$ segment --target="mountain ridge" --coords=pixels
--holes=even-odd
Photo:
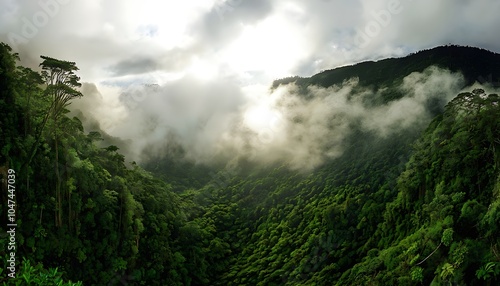
[[[285,85],[291,83],[295,83],[302,87],[310,85],[317,85],[323,87],[328,87],[336,84],[340,84],[344,81],[354,77],[358,77],[361,84],[367,86],[373,86],[377,88],[390,85],[408,75],[412,72],[421,72],[430,66],[435,65],[442,68],[448,69],[453,72],[460,71],[464,74],[465,82],[465,86],[470,85],[477,81],[483,83],[491,83],[496,85],[500,83],[500,54],[482,48],[454,45],[440,46],[411,53],[403,57],[395,58],[387,58],[374,61],[365,61],[351,65],[343,66],[323,71],[308,77],[303,77],[295,76],[274,80],[270,88],[274,89],[281,85]],[[471,64],[475,59],[479,63]],[[395,78],[391,81],[386,79],[388,78]]]

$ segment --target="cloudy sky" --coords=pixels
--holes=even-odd
[[[273,79],[291,75],[307,76],[322,70],[362,60],[401,55],[421,49],[449,43],[478,46],[498,52],[500,48],[496,27],[500,27],[500,2],[495,0],[445,0],[441,1],[381,0],[313,0],[309,1],[287,0],[264,1],[260,0],[191,0],[187,1],[133,0],[38,0],[0,0],[0,24],[1,40],[10,44],[21,52],[23,59],[36,59],[41,54],[76,61],[81,69],[82,80],[97,83],[125,80],[149,73],[167,80],[180,77],[189,72],[205,80],[220,76],[237,76],[246,81],[268,82]]]
[[[241,123],[236,119],[239,115],[252,130],[275,124],[279,116],[268,110],[273,101],[266,93],[272,80],[292,75],[309,76],[323,70],[364,60],[406,55],[419,50],[449,43],[481,47],[500,53],[500,40],[498,36],[500,0],[424,0],[420,1],[404,0],[270,0],[188,0],[184,1],[136,0],[0,0],[0,40],[10,45],[20,53],[23,64],[36,67],[40,61],[39,54],[77,62],[87,100],[74,104],[102,121],[100,126],[113,135],[135,140],[138,136],[164,139],[172,130],[186,142],[201,141],[205,142],[220,141],[224,132]],[[154,132],[146,135],[143,125],[135,129],[131,126],[137,121],[149,124]],[[139,148],[147,148],[148,143],[143,142]],[[193,150],[207,147],[197,146]]]

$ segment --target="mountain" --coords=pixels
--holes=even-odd
[[[377,100],[362,97],[363,112],[379,111],[385,119],[391,110],[415,96],[404,83],[417,72],[415,84],[435,75],[433,66],[463,74],[462,91],[448,97],[447,92],[432,91],[432,95],[421,100],[436,103],[437,107],[425,103],[425,116],[403,128],[390,125],[387,133],[371,127],[362,117],[324,118],[326,124],[346,119],[349,131],[341,141],[342,152],[307,171],[297,170],[284,163],[262,164],[241,160],[237,166],[200,166],[182,159],[183,150],[178,149],[164,160],[158,159],[142,167],[134,164],[129,168],[116,146],[97,147],[103,138],[98,132],[85,133],[79,118],[68,118],[63,110],[56,121],[51,119],[50,100],[42,85],[29,85],[39,79],[32,71],[15,67],[15,55],[3,44],[1,51],[0,110],[9,111],[1,120],[0,170],[14,170],[16,174],[16,243],[17,275],[19,283],[49,285],[65,280],[65,285],[76,285],[72,281],[80,281],[87,285],[120,284],[141,285],[497,285],[500,281],[500,125],[499,98],[492,88],[500,71],[500,55],[476,48],[449,46],[422,51],[403,58],[367,62],[322,72],[309,78],[291,78],[274,81],[272,88],[292,88],[294,82],[306,105],[320,96],[340,96],[335,92],[349,86],[346,101],[357,98],[360,90],[365,97],[377,96]],[[8,262],[5,258],[0,264],[0,283],[7,285]],[[2,195],[1,213],[8,213],[8,198]],[[467,87],[475,81],[484,82],[484,86]],[[0,236],[1,245],[10,243],[6,236]],[[2,246],[0,256],[10,255]],[[310,92],[319,88],[329,94]],[[4,215],[1,228],[7,223]]]
[[[401,58],[390,58],[377,61],[368,61],[324,71],[307,78],[297,77],[284,78],[273,82],[272,87],[275,88],[282,84],[286,84],[292,82],[297,82],[300,86],[315,85],[326,87],[341,83],[349,78],[358,77],[361,84],[379,88],[383,86],[388,86],[395,83],[403,78],[413,72],[421,72],[430,66],[434,65],[443,68],[448,69],[453,72],[458,71],[462,72],[466,80],[465,84],[470,85],[476,81],[483,82],[500,82],[500,76],[499,72],[500,64],[500,59],[498,54],[481,48],[458,46],[453,45],[451,46],[440,46],[430,49],[420,51]]]
[[[225,270],[219,285],[405,285],[457,283],[467,285],[479,285],[481,281],[498,282],[500,267],[498,252],[498,203],[499,179],[499,122],[498,97],[481,90],[469,91],[447,105],[434,110],[436,117],[425,130],[425,126],[407,129],[386,138],[358,129],[344,141],[346,149],[342,156],[330,161],[305,177],[281,169],[230,184],[222,193],[229,192],[232,197],[226,204],[235,202],[241,210],[239,232],[235,232],[233,227],[224,228],[231,245],[241,246],[231,250],[236,253],[229,272]],[[377,88],[387,87],[391,89],[411,73],[425,71],[431,64],[463,73],[467,84],[500,72],[500,55],[479,49],[462,47],[439,47],[399,59],[389,59],[376,62],[368,62],[324,72],[305,79],[295,78],[275,82],[273,86],[294,82],[304,88],[316,83],[322,86],[341,85],[350,77],[359,77],[359,83]],[[400,94],[377,104],[381,105],[405,95]],[[209,211],[204,218],[215,219]]]

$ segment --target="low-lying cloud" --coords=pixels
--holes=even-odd
[[[222,160],[229,161],[244,158],[257,162],[286,164],[292,169],[309,170],[322,164],[326,160],[340,156],[345,149],[343,144],[351,133],[355,124],[363,131],[374,133],[383,138],[418,124],[425,124],[430,120],[429,103],[434,102],[443,106],[463,88],[463,77],[459,74],[432,67],[423,72],[409,74],[396,89],[404,94],[402,98],[383,104],[370,103],[372,99],[381,97],[384,90],[374,90],[360,86],[357,79],[349,79],[342,84],[326,88],[310,85],[305,92],[294,84],[281,86],[274,90],[257,85],[241,88],[228,82],[204,81],[189,76],[163,85],[135,85],[120,90],[116,87],[110,89],[116,96],[103,97],[90,85],[86,85],[83,100],[75,101],[72,108],[81,110],[101,123],[101,128],[109,134],[123,139],[128,145],[122,149],[129,161],[145,162],[154,158],[161,158],[171,152],[173,146],[181,146],[184,151],[184,159],[207,164]]]

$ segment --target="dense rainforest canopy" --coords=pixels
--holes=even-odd
[[[344,153],[310,172],[295,172],[282,165],[256,166],[242,161],[236,169],[217,168],[162,158],[142,166],[128,162],[115,145],[104,146],[100,130],[85,130],[79,118],[68,116],[68,104],[81,97],[77,63],[41,56],[41,72],[17,65],[18,57],[6,44],[0,44],[0,174],[2,181],[0,212],[0,285],[498,285],[500,281],[500,124],[499,96],[493,92],[492,76],[500,72],[500,55],[473,48],[459,47],[442,47],[417,53],[404,58],[370,62],[323,72],[308,79],[295,77],[276,81],[273,88],[294,82],[300,86],[318,85],[327,87],[357,76],[361,84],[384,90],[381,97],[370,104],[383,104],[406,95],[390,87],[412,72],[434,65],[463,73],[466,85],[481,80],[488,88],[472,88],[459,94],[444,106],[432,109],[433,120],[383,138],[352,125],[353,133],[346,140]],[[13,204],[15,200],[16,220],[16,278],[8,277],[9,256],[8,211]],[[7,184],[8,170],[15,170],[15,194]]]

